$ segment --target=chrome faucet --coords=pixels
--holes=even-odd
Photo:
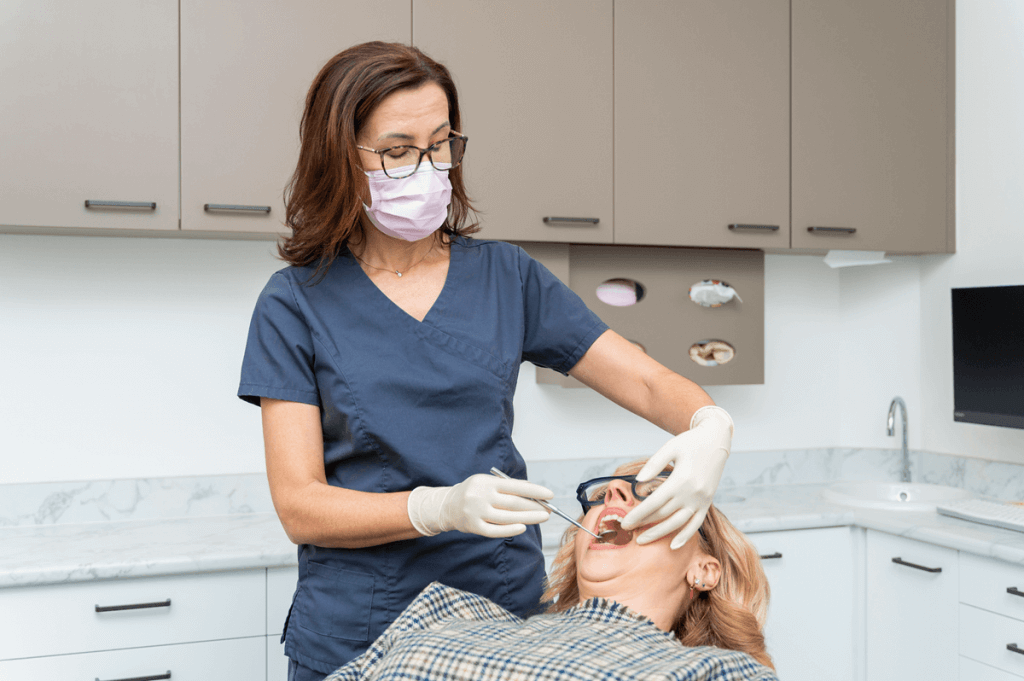
[[[887,427],[887,435],[894,436],[894,424],[896,407],[899,406],[902,413],[902,459],[901,482],[911,482],[908,442],[907,419],[907,411],[905,402],[901,397],[897,396],[891,402],[888,414]]]

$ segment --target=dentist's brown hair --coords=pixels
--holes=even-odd
[[[770,590],[757,550],[713,504],[702,525],[704,538],[698,532],[693,540],[700,542],[700,550],[720,561],[722,573],[718,584],[711,590],[698,592],[693,600],[686,601],[673,626],[673,633],[682,644],[689,647],[710,646],[747,653],[763,665],[775,668],[764,644],[763,630],[767,614]],[[543,600],[551,603],[547,612],[562,612],[578,604],[580,599],[575,552],[576,527],[570,526],[563,536],[561,545],[554,559]],[[642,460],[619,466],[614,475],[636,475],[647,461]]]
[[[365,181],[355,141],[370,116],[387,96],[398,91],[418,88],[428,83],[437,83],[447,96],[451,129],[462,132],[462,124],[456,87],[448,69],[416,48],[402,44],[376,41],[352,46],[330,59],[315,77],[307,95],[300,127],[300,148],[297,166],[285,192],[286,224],[293,232],[278,245],[278,257],[295,266],[317,265],[317,273],[324,272],[351,238],[361,239],[363,226],[360,219],[363,209],[360,191]],[[476,223],[468,223],[472,209],[463,180],[463,168],[462,164],[449,171],[452,193],[449,215],[441,230],[448,235],[467,235],[479,230]]]

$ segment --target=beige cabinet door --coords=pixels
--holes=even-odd
[[[285,233],[283,193],[298,160],[299,126],[307,91],[322,66],[334,55],[353,44],[374,40],[409,43],[411,37],[409,0],[376,0],[371,3],[354,0],[321,0],[297,3],[275,0],[233,1],[211,3],[198,0],[181,0],[181,102],[182,230]]]
[[[0,230],[55,227],[173,230],[178,229],[178,8],[176,0],[97,0],[90,2],[27,0],[0,3],[0,206]]]
[[[789,248],[789,0],[721,0],[710,4],[701,0],[620,0],[615,7],[615,243],[747,248]]]
[[[469,139],[464,166],[468,192],[480,214],[480,238],[518,240],[611,243],[613,235],[612,172],[612,1],[606,0],[413,0],[413,43],[450,68],[459,90],[464,133]]]
[[[953,0],[859,0],[793,0],[792,5],[792,208],[794,248],[882,250],[899,253],[954,252],[953,244],[953,68]]]

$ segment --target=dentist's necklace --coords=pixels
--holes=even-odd
[[[358,261],[367,266],[378,270],[392,272],[400,278],[403,276],[403,272],[394,269],[378,267],[368,263],[358,256],[353,253],[353,255]],[[405,271],[406,273],[419,264],[420,264],[433,249],[430,249],[417,261],[407,267]]]

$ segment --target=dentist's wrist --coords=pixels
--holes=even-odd
[[[701,423],[708,421],[713,421],[721,423],[728,428],[728,435],[731,440],[735,429],[733,420],[726,410],[716,405],[707,405],[696,410],[691,418],[690,427],[691,430]]]

